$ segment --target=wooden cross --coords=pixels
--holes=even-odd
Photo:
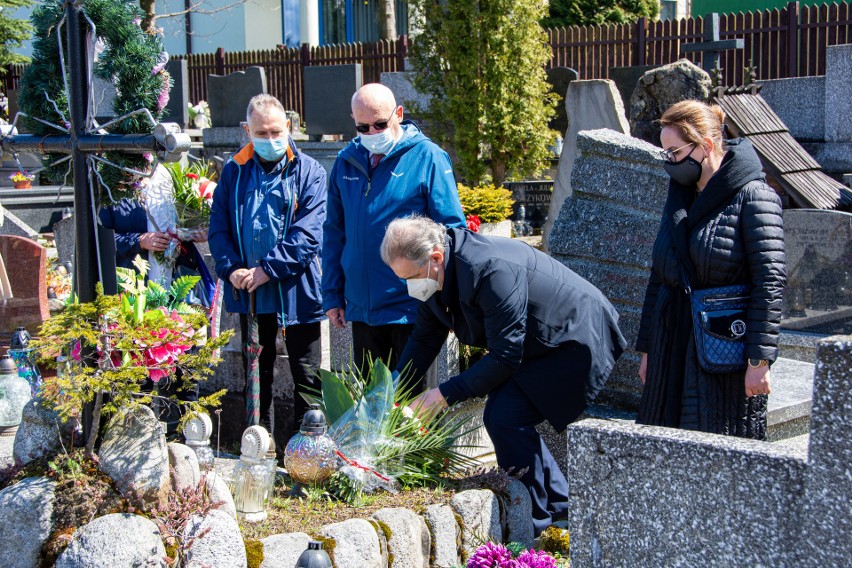
[[[67,39],[69,106],[69,127],[67,135],[44,136],[24,135],[10,135],[0,138],[0,148],[4,152],[36,151],[43,153],[69,153],[73,169],[75,229],[76,233],[75,272],[75,291],[81,303],[94,301],[96,283],[114,272],[115,260],[111,255],[100,255],[97,240],[96,204],[92,198],[96,193],[90,181],[90,165],[88,157],[111,151],[140,153],[152,152],[163,158],[172,160],[191,147],[189,136],[168,125],[158,124],[151,135],[137,134],[124,135],[100,134],[99,129],[87,130],[88,109],[90,72],[87,60],[87,31],[79,3],[65,2],[65,24],[68,30]]]
[[[744,49],[744,39],[720,40],[720,17],[718,13],[713,13],[705,16],[704,21],[703,42],[685,44],[681,46],[681,53],[696,52],[703,52],[703,62],[702,69],[712,76],[713,69],[720,68],[721,58],[721,52],[732,49]]]

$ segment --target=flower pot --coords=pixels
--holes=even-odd
[[[26,189],[31,188],[31,181],[27,180],[28,181],[13,182],[14,186],[14,188],[19,189]]]

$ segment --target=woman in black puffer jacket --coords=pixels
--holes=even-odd
[[[671,106],[663,115],[661,136],[666,170],[672,178],[653,253],[651,276],[646,293],[636,348],[642,355],[639,373],[644,385],[637,422],[759,439],[766,438],[766,413],[770,382],[770,365],[776,359],[782,294],[786,281],[782,215],[779,197],[765,182],[759,159],[749,140],[722,141],[724,114],[720,108],[695,101],[684,101]],[[746,321],[746,371],[730,373],[708,373],[699,366],[696,353],[689,298],[685,292],[685,273],[693,290],[748,283],[752,288]]]

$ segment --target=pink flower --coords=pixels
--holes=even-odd
[[[508,568],[513,561],[511,552],[504,545],[488,542],[477,549],[469,559],[467,564],[467,568]]]
[[[81,341],[75,342],[71,352],[71,357],[73,360],[78,362],[81,361],[81,352],[82,350]]]
[[[517,561],[520,568],[556,568],[556,560],[549,554],[547,552],[530,549],[523,552],[518,556]]]
[[[162,79],[162,85],[160,93],[157,100],[157,110],[161,111],[165,108],[168,103],[170,96],[169,74],[164,71],[159,71]]]

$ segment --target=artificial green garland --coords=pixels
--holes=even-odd
[[[164,69],[168,58],[160,36],[144,32],[139,25],[144,14],[134,0],[82,0],[82,9],[96,27],[97,35],[105,46],[95,65],[95,74],[116,85],[117,93],[112,110],[117,117],[142,108],[148,109],[158,121],[167,102],[172,80]],[[59,30],[58,25],[64,14],[64,1],[45,0],[33,12],[34,37],[32,62],[23,73],[19,98],[20,109],[30,116],[68,127],[68,104],[62,77],[58,39],[62,41],[62,48],[65,53],[67,74],[67,23]],[[98,168],[104,183],[111,191],[100,188],[100,202],[105,203],[123,198],[138,198],[139,176],[123,172],[114,167],[100,164]],[[150,171],[152,157],[133,153],[109,152],[102,156],[111,162],[139,171]],[[110,127],[109,132],[115,134],[150,134],[154,128],[143,114],[137,114]],[[34,120],[27,120],[26,128],[35,135],[57,135],[59,131]],[[58,157],[49,155],[44,158],[49,163]],[[65,177],[63,172],[53,172],[54,177]],[[55,102],[55,107],[45,95]]]

